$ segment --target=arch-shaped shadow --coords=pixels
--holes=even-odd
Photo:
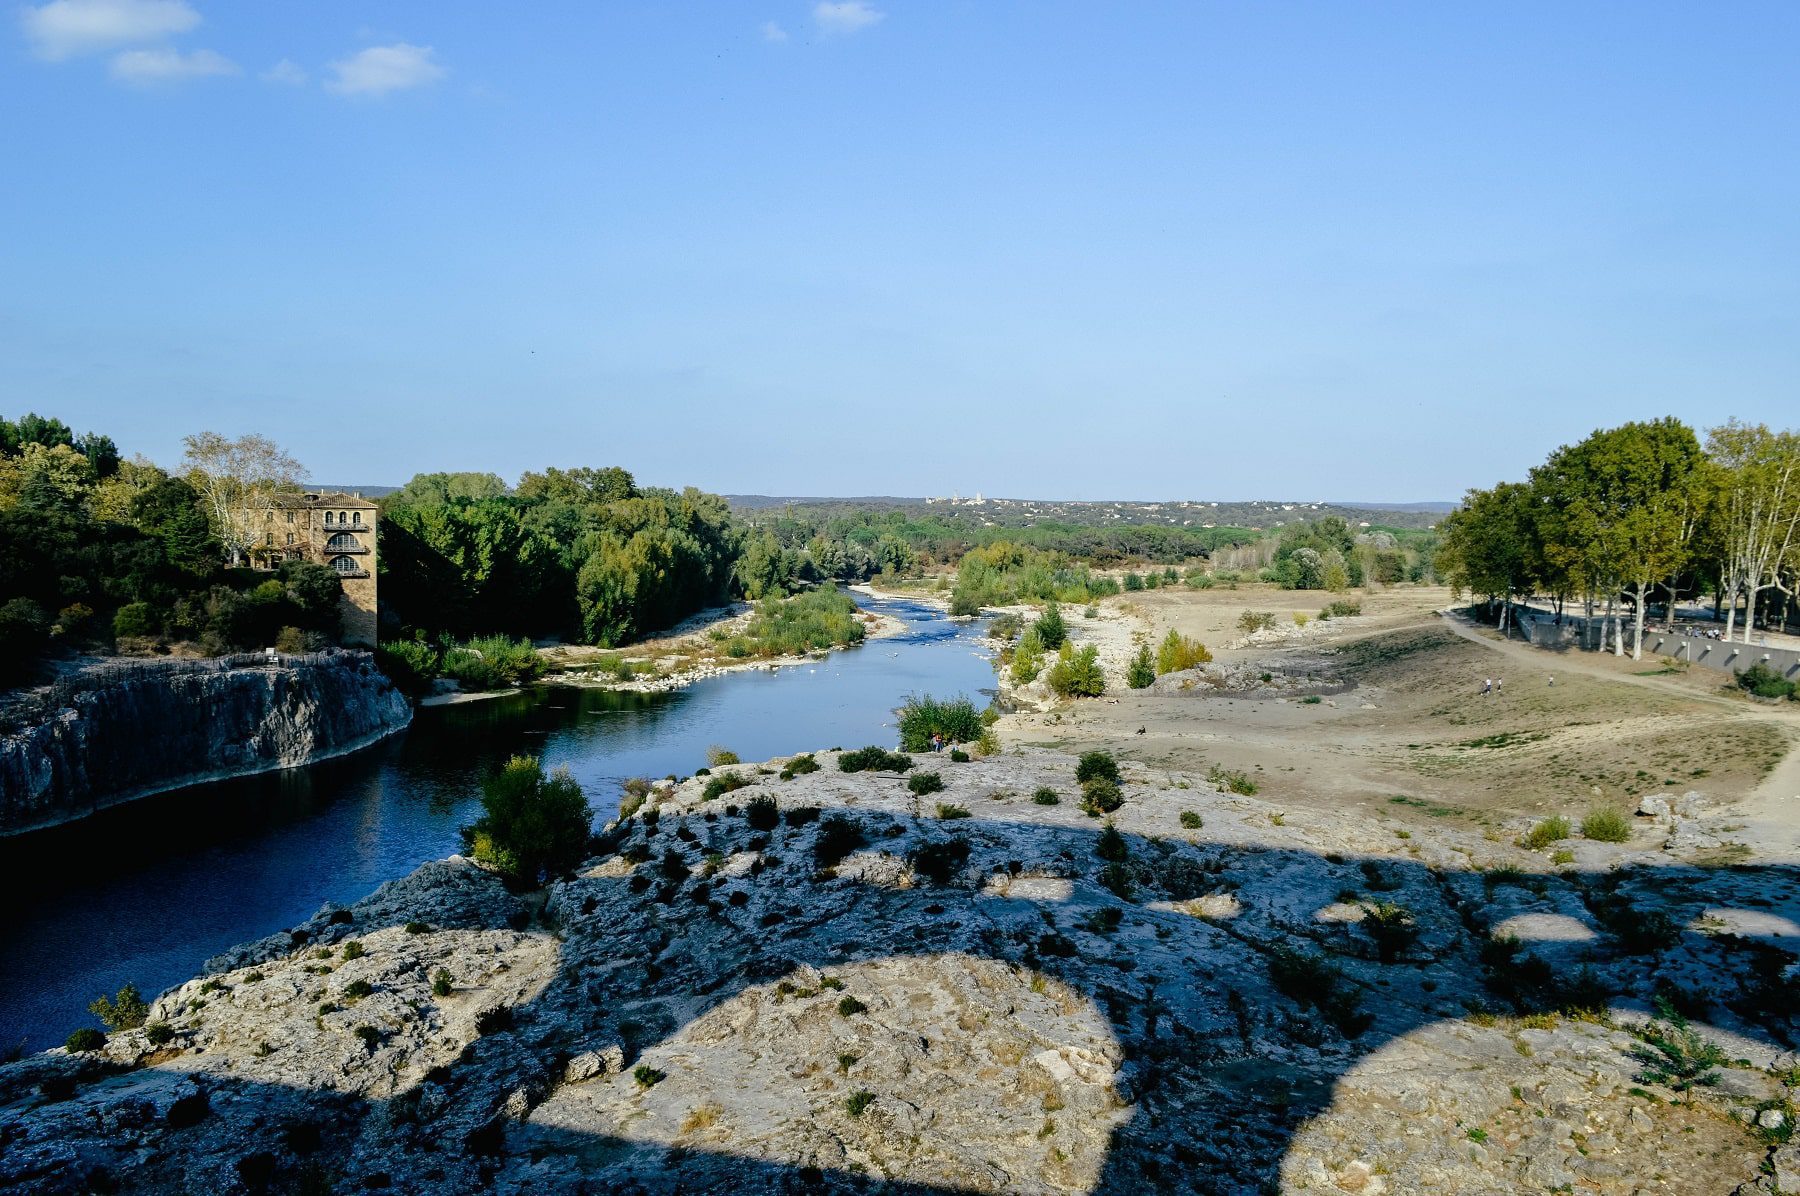
[[[238,1061],[181,1053],[186,1035],[122,1074],[89,1057],[40,1056],[0,1069],[0,1191],[229,1190],[350,1190],[943,1192],[961,1190],[1272,1191],[1294,1135],[1331,1105],[1335,1081],[1388,1042],[1473,1008],[1542,1013],[1619,994],[1641,1006],[1658,985],[1680,1002],[1713,1001],[1708,1021],[1770,1057],[1794,1046],[1792,954],[1771,903],[1800,891],[1796,869],[1655,867],[1547,875],[1448,871],[1405,858],[1345,856],[1211,839],[1124,836],[1125,861],[1098,859],[1099,828],[1066,814],[1058,822],[918,819],[897,802],[802,814],[763,834],[711,805],[629,820],[602,842],[607,853],[536,909],[467,864],[432,864],[350,909],[242,950],[215,975],[233,1009],[225,1019]],[[637,1100],[631,1067],[678,1068],[685,1029],[734,1004],[813,1003],[825,1016],[905,1019],[901,1010],[832,1014],[860,968],[943,959],[976,961],[1016,977],[1022,993],[1041,974],[1111,1026],[1116,1112],[1089,1170],[1049,1180],[954,1154],[948,1138],[911,1165],[934,1182],[881,1179],[848,1139],[867,1123],[833,1110],[825,1131],[791,1138],[787,1158],[757,1157],[707,1145],[704,1133],[644,1134],[633,1113],[618,1132],[592,1132],[570,1115],[582,1085],[612,1086]],[[559,935],[546,983],[513,987],[518,1004],[460,1014],[486,1032],[459,1035],[456,1020],[433,1022],[429,1035],[395,1030],[346,1071],[299,1086],[245,1058],[246,1035],[256,1033],[261,970],[295,969],[308,952],[353,936],[385,967],[395,1017],[430,978],[429,942],[442,930],[490,931],[495,992],[514,960],[548,948],[544,926]],[[815,871],[815,848],[834,815],[856,819],[866,843],[828,872]],[[904,883],[898,860],[931,843],[961,842],[942,883]],[[1202,1105],[1219,1141],[1194,1141],[1166,1130]],[[1736,935],[1708,932],[1719,908],[1763,912]],[[1481,948],[1501,923],[1545,937],[1517,948]],[[159,1015],[205,992],[198,980],[160,1001]],[[1380,901],[1405,907],[1385,929],[1366,912]],[[426,1067],[434,1034],[454,1054]],[[150,1050],[136,1031],[118,1049]],[[408,934],[412,919],[430,919],[431,933]],[[987,1079],[962,1076],[979,1099]]]

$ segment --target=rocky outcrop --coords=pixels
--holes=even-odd
[[[219,661],[166,661],[111,668],[63,683],[35,713],[20,719],[0,741],[0,834],[13,834],[78,819],[106,806],[194,783],[305,764],[365,746],[409,724],[411,708],[366,652],[332,651],[268,663],[245,657]]]
[[[822,771],[792,777],[741,765],[748,787],[707,801],[702,777],[665,790],[613,829],[574,878],[523,898],[466,860],[433,863],[362,901],[210,961],[206,974],[157,998],[148,1023],[84,1052],[52,1051],[0,1068],[0,1192],[347,1191],[545,1193],[1019,1192],[1690,1193],[1773,1192],[1795,1178],[1795,982],[1775,922],[1794,900],[1786,870],[1695,870],[1623,848],[1587,871],[1532,871],[1533,856],[1471,830],[1406,841],[1375,817],[1294,810],[1217,791],[1196,776],[1126,766],[1113,837],[1078,809],[1072,757],[1029,749],[966,764],[923,762],[945,785],[922,802],[898,775]],[[1764,919],[1726,934],[1707,927],[1733,907]]]

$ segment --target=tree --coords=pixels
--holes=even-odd
[[[1729,641],[1734,631],[1738,598],[1749,598],[1743,641],[1748,643],[1759,593],[1772,587],[1791,594],[1781,581],[1783,567],[1793,567],[1795,554],[1800,551],[1800,437],[1793,432],[1772,433],[1765,425],[1746,426],[1733,420],[1708,432],[1707,452],[1718,469],[1715,492],[1721,539],[1721,588],[1728,607],[1726,637]]]
[[[308,474],[298,461],[267,438],[252,433],[232,440],[210,431],[184,437],[184,473],[187,481],[201,495],[216,537],[226,547],[232,565],[240,564],[252,541],[254,516],[268,509],[277,493],[296,491]]]
[[[566,874],[584,857],[588,846],[591,816],[583,791],[566,768],[546,776],[537,758],[516,756],[483,784],[482,817],[461,829],[465,848],[473,858],[496,869],[515,885],[534,887],[542,877]]]
[[[1617,512],[1617,533],[1623,577],[1634,594],[1633,659],[1641,659],[1646,610],[1650,588],[1680,571],[1688,560],[1690,540],[1704,500],[1705,460],[1694,432],[1671,416],[1648,423],[1629,423],[1609,436],[1606,463]]]
[[[1037,631],[1041,647],[1047,650],[1059,649],[1066,641],[1066,626],[1058,604],[1053,601],[1046,603],[1040,616],[1033,625]]]
[[[1155,681],[1157,674],[1149,646],[1144,644],[1133,657],[1128,669],[1127,678],[1128,686],[1133,689],[1142,689],[1148,687]]]
[[[1515,595],[1529,596],[1533,582],[1534,545],[1538,539],[1536,494],[1530,485],[1502,482],[1490,490],[1469,490],[1461,507],[1446,517],[1442,526],[1442,538],[1437,559],[1439,569],[1455,588],[1504,600],[1500,629],[1506,631]]]
[[[166,476],[132,498],[129,515],[136,528],[161,541],[169,562],[185,572],[198,577],[208,576],[215,568],[220,552],[199,494],[184,480]]]

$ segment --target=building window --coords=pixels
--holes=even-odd
[[[332,569],[341,574],[350,574],[358,571],[358,565],[352,557],[339,555],[331,558],[329,564]]]
[[[325,525],[330,525],[334,523],[334,512],[326,511],[324,518]]]
[[[361,545],[354,535],[344,532],[340,532],[330,537],[325,547],[327,551],[343,551],[359,549]]]
[[[270,532],[266,534],[265,545],[271,547],[274,545],[274,532]]]
[[[286,522],[290,524],[294,523],[294,512],[290,510],[286,514]]]
[[[291,533],[287,533],[286,540],[287,545],[292,546],[295,541],[295,534],[290,532]]]
[[[359,511],[352,514],[352,523],[356,525],[361,525],[361,515]]]

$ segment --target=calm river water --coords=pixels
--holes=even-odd
[[[75,825],[0,843],[0,1050],[22,1041],[30,1050],[57,1044],[77,1025],[93,1024],[84,1007],[96,996],[133,981],[147,996],[190,977],[213,953],[304,921],[326,901],[351,903],[385,881],[460,848],[459,827],[476,816],[479,777],[514,754],[531,754],[574,772],[602,822],[614,812],[622,779],[693,772],[711,744],[726,745],[747,761],[812,749],[895,743],[894,710],[909,692],[979,695],[995,682],[977,623],[953,622],[925,604],[885,600],[869,604],[905,620],[909,632],[798,667],[727,674],[669,694],[642,695],[546,686],[514,697],[421,710],[408,731],[362,753],[297,770],[199,786],[123,806]]]

